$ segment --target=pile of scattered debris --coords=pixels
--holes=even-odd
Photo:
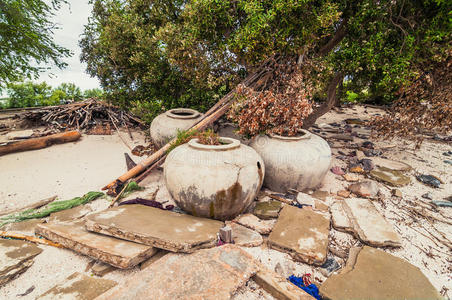
[[[45,107],[35,110],[28,111],[19,117],[29,125],[34,126],[40,125],[46,126],[60,130],[72,129],[83,130],[89,130],[99,126],[112,126],[116,128],[121,127],[140,127],[145,125],[142,121],[125,111],[116,106],[111,105],[103,101],[100,101],[95,98],[91,98],[80,102],[76,102],[65,105]]]

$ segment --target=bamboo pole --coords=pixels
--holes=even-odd
[[[0,156],[11,153],[33,150],[44,148],[52,145],[57,144],[71,142],[78,140],[81,136],[80,132],[76,131],[70,131],[51,135],[37,138],[33,138],[1,146],[0,147]]]
[[[32,236],[24,235],[20,233],[14,232],[12,232],[0,231],[0,237],[5,238],[11,238],[15,239],[24,240],[40,244],[53,246],[59,248],[65,248],[65,247],[58,243],[53,242],[49,240],[43,238],[39,238]]]

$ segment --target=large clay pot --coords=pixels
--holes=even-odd
[[[243,212],[253,201],[261,187],[265,172],[263,160],[252,148],[242,144],[237,140],[225,137],[220,139],[223,145],[208,145],[200,144],[197,139],[192,139],[187,143],[177,147],[169,153],[164,165],[164,176],[167,188],[176,203],[180,208],[193,215],[223,220],[231,219]]]
[[[266,166],[266,174],[263,185],[276,192],[286,192],[290,189],[295,189],[301,191],[308,189],[313,189],[321,185],[324,178],[330,167],[331,159],[331,150],[328,144],[324,139],[305,130],[300,130],[300,135],[293,137],[287,137],[275,135],[262,135],[257,137],[251,142],[250,146],[258,152],[263,159]]]
[[[178,130],[186,130],[193,126],[197,121],[201,119],[202,114],[195,110],[191,109],[179,108],[175,108],[177,109],[172,109],[158,116],[153,120],[151,124],[150,131],[151,137],[153,141],[158,147],[162,147],[164,145],[176,136]]]

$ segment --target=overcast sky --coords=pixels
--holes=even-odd
[[[91,13],[91,5],[88,4],[88,0],[69,0],[69,5],[62,5],[61,9],[56,14],[53,21],[59,25],[60,29],[55,30],[55,39],[56,43],[69,49],[73,52],[73,56],[64,60],[69,64],[67,68],[60,70],[53,66],[51,70],[41,74],[37,82],[45,81],[50,85],[55,87],[64,82],[71,82],[77,85],[83,90],[100,87],[97,78],[91,78],[85,71],[86,65],[80,62],[80,49],[78,45],[78,41],[83,31],[84,25],[88,23],[88,18]]]

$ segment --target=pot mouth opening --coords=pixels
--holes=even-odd
[[[220,142],[220,145],[207,145],[199,143],[199,139],[197,138],[191,139],[188,143],[189,146],[196,149],[205,150],[223,151],[230,150],[238,148],[241,144],[239,140],[234,139],[225,137],[221,137],[219,138]]]
[[[192,119],[196,118],[201,114],[195,110],[191,109],[183,108],[175,108],[177,109],[172,109],[166,112],[166,115],[169,117],[176,119]]]
[[[301,130],[298,130],[298,135],[294,136],[286,136],[274,134],[269,134],[270,137],[273,138],[281,140],[290,141],[295,141],[308,139],[310,138],[312,134],[308,131],[303,129],[299,129]]]

